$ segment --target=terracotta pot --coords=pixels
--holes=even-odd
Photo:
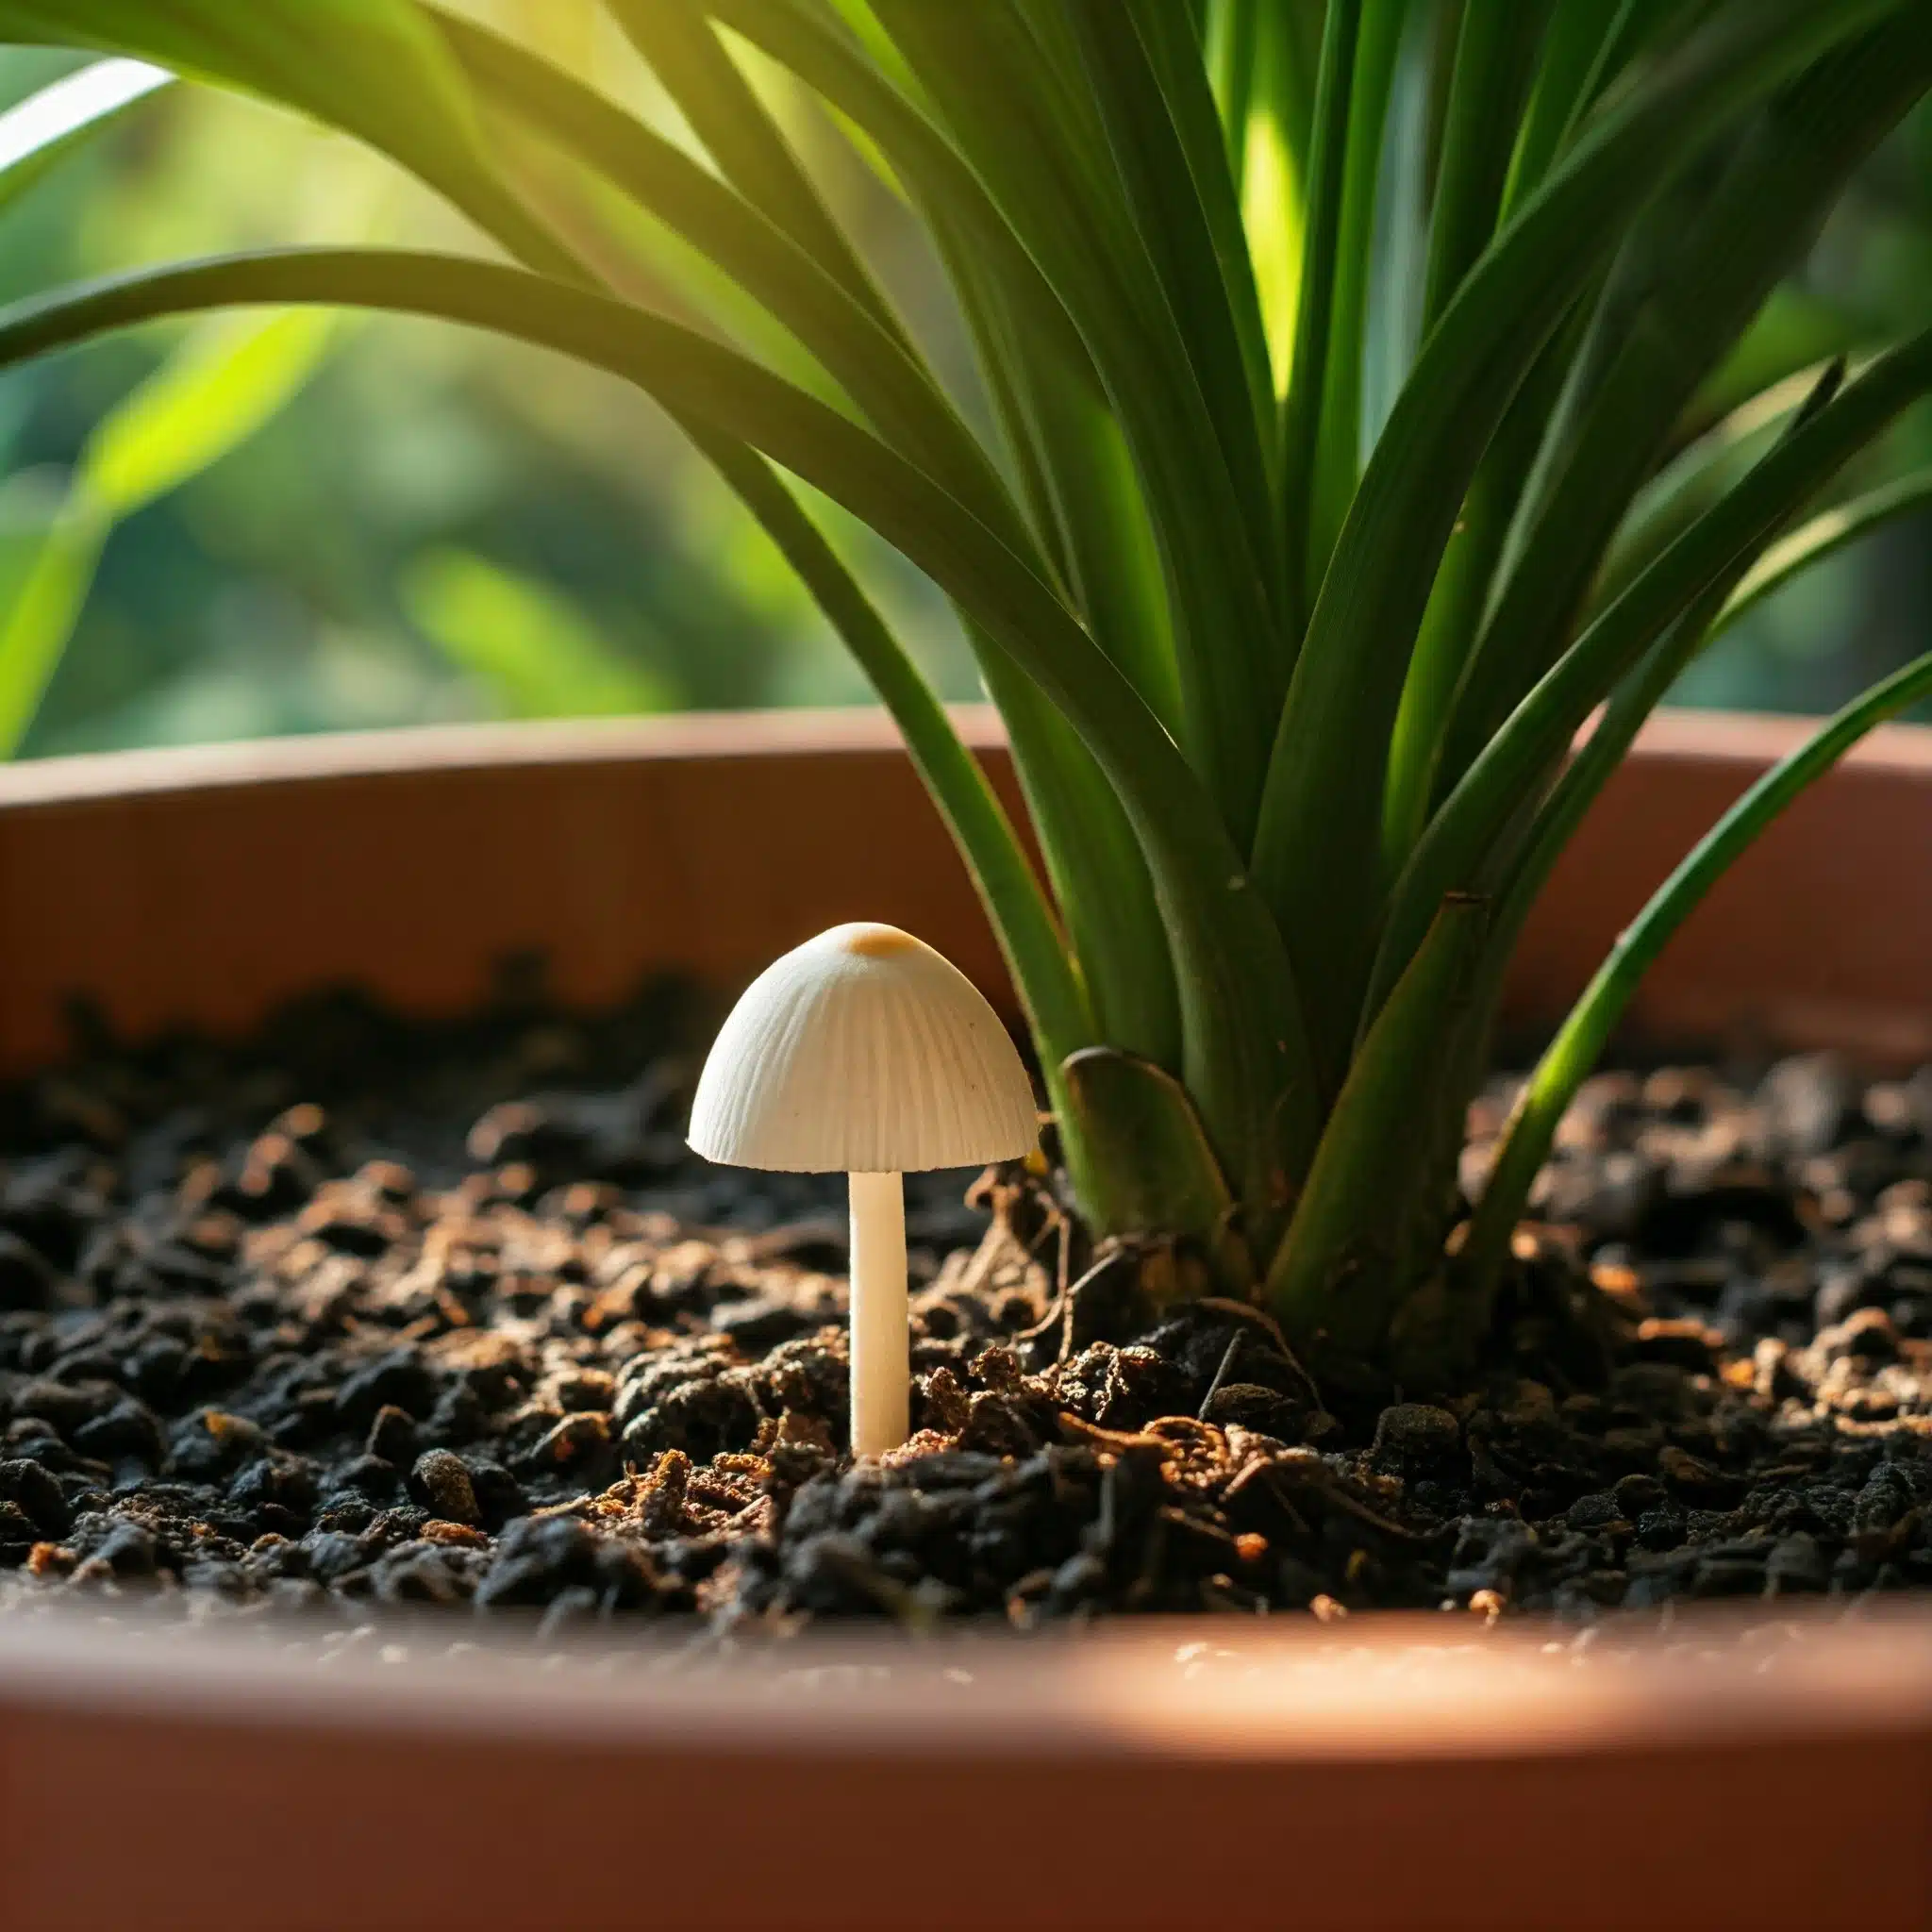
[[[0,1926],[836,1926],[1932,1925],[1932,1619],[1911,1609],[1740,1646],[1721,1624],[1603,1639],[1582,1662],[1566,1634],[1444,1619],[1122,1627],[1091,1641],[845,1646],[782,1674],[744,1663],[694,1674],[537,1657],[515,1633],[448,1660],[449,1625],[351,1647],[328,1667],[285,1656],[271,1637],[151,1628],[131,1608],[110,1622],[78,1610],[0,1625]],[[566,999],[613,998],[649,968],[683,968],[726,988],[809,932],[845,917],[887,918],[923,933],[999,992],[999,959],[941,831],[882,722],[867,713],[446,731],[44,762],[0,772],[0,1069],[41,1065],[61,1048],[63,1003],[78,992],[137,1035],[180,1020],[234,1031],[300,990],[355,978],[415,1011],[456,1010],[482,993],[493,959],[541,947]],[[1883,1061],[1932,1056],[1932,732],[1885,731],[1795,809],[1696,915],[1653,974],[1635,1021],[1650,1039],[1839,1047]],[[1766,720],[1667,718],[1609,789],[1525,936],[1508,997],[1525,1024],[1557,1012],[1647,890],[1798,727]],[[964,725],[1011,794],[993,720],[966,712]]]

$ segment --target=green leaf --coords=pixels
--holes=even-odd
[[[1141,593],[1149,524],[1135,480],[1120,472],[1121,439],[1088,349],[1064,308],[1001,213],[945,135],[891,80],[793,0],[706,0],[710,11],[763,54],[791,70],[891,162],[931,229],[975,336],[988,382],[1023,471],[1036,475],[1036,523],[1043,541],[1064,549],[1094,634],[1172,727],[1175,718],[1174,672],[1163,598]]]
[[[1030,536],[984,456],[903,341],[764,217],[664,142],[589,90],[499,38],[448,15],[443,27],[469,70],[559,144],[598,169],[769,301],[886,434],[1041,572]],[[967,626],[987,687],[1007,718],[1018,772],[1060,908],[1089,984],[1089,1000],[1110,1039],[1179,1064],[1179,1022],[1166,941],[1138,844],[1085,747],[968,616]],[[647,45],[672,44],[669,64],[711,109],[718,76],[700,53],[695,75],[681,66],[690,34],[709,38],[701,21],[670,29],[664,16],[654,15]],[[781,217],[797,219],[781,179],[775,190],[759,158],[774,151],[755,141],[741,163]]]
[[[846,382],[857,401],[1028,558],[1032,544],[989,467],[859,275],[840,286],[765,219],[618,108],[511,44],[445,14],[442,27],[470,67],[559,144],[606,175],[772,303]],[[830,547],[758,457],[673,407],[673,414],[733,487],[798,573],[893,714],[988,909],[1049,1067],[1092,1036],[1093,1013],[1011,828],[930,691]],[[1139,852],[1089,754],[969,616],[966,624],[987,684],[1001,705],[1042,848],[1076,942],[1098,950],[1091,974],[1124,1037],[1173,1052],[1174,999],[1165,941]],[[788,219],[800,219],[789,156],[774,126],[761,140],[720,136],[747,184]],[[708,28],[696,24],[705,42],[681,75],[700,116],[729,115],[737,74],[711,64]]]
[[[275,315],[225,318],[195,330],[182,349],[106,418],[91,438],[77,472],[77,486],[111,522],[124,519],[211,465],[277,415],[308,380],[327,350],[336,319],[326,312],[304,308]]]
[[[1053,473],[1061,451],[1042,405],[1043,394],[1069,396],[1063,419],[1078,422],[1106,406],[1100,380],[1073,321],[994,204],[941,130],[841,35],[831,31],[795,0],[706,0],[709,11],[765,56],[790,69],[890,162],[932,231],[979,341],[991,389],[1011,433],[1035,433],[1024,458],[1044,467],[1060,518],[1089,496],[1089,442],[1083,429],[1066,447],[1073,465],[1066,475]],[[1123,637],[1120,661],[1133,664],[1137,677],[1149,672],[1134,641]],[[1059,534],[1041,521],[1037,534],[1050,545]]]
[[[1171,1233],[1202,1241],[1231,1286],[1244,1286],[1252,1277],[1252,1263],[1237,1230],[1237,1207],[1185,1090],[1173,1077],[1149,1062],[1106,1046],[1070,1056],[1060,1069],[1068,1117],[1074,1123],[1093,1176],[1086,1191],[1101,1232]]]
[[[129,109],[172,82],[174,76],[161,69],[142,61],[115,58],[94,62],[56,81],[0,115],[0,208],[8,205],[69,153],[118,124]]]
[[[458,257],[316,248],[233,258],[116,278],[0,313],[0,367],[136,321],[223,305],[314,303],[387,308],[460,321],[568,354],[633,382],[665,402],[684,423],[751,443],[868,523],[952,594],[1069,718],[1109,779],[1145,852],[1174,949],[1184,1019],[1186,1082],[1224,1158],[1241,1163],[1236,1179],[1245,1208],[1265,1224],[1314,1143],[1314,1098],[1294,985],[1278,932],[1256,894],[1210,800],[1158,720],[1044,582],[928,478],[845,418],[728,350],[658,316],[545,278]]]
[[[928,106],[919,95],[917,79],[900,58],[890,37],[874,13],[869,0],[816,0],[821,12],[834,15],[845,38],[861,47],[865,56],[897,90],[919,103],[923,112]]]
[[[1422,325],[1425,335],[1484,251],[1494,230],[1522,109],[1549,8],[1548,0],[1465,0],[1447,103],[1432,213]]]
[[[1409,663],[1391,739],[1383,807],[1383,856],[1389,876],[1398,876],[1434,806],[1440,756],[1458,684],[1475,640],[1512,524],[1576,350],[1583,306],[1542,348],[1483,458],[1444,551]]]
[[[781,130],[721,43],[694,0],[606,0],[608,9],[669,92],[726,180],[788,236],[904,349],[910,345],[890,305],[825,205]]]
[[[942,247],[1021,472],[1035,478],[1036,520],[1056,532],[1054,554],[1096,641],[1171,730],[1177,708],[1160,584],[1129,461],[1096,386],[1058,362],[1050,342],[1033,342],[1031,356],[1018,355],[1009,306],[958,249]],[[1182,1064],[1181,1020],[1168,940],[1143,858],[1120,804],[1084,745],[1024,676],[1003,665],[995,648],[979,652],[986,687],[1008,720],[1015,764],[1102,1037],[1169,1068]]]
[[[197,327],[163,363],[104,417],[88,439],[63,498],[21,514],[16,491],[15,517],[0,544],[8,555],[0,594],[0,758],[13,756],[25,737],[83,611],[101,554],[116,524],[210,467],[278,413],[313,371],[325,348],[334,318],[323,312],[302,312],[219,319]]]
[[[1380,269],[1421,302],[1420,155],[1414,169],[1415,208],[1378,208],[1378,191],[1384,180],[1385,140],[1403,151],[1402,127],[1389,127],[1391,96],[1405,39],[1421,42],[1413,26],[1426,11],[1406,0],[1361,0],[1361,25],[1351,78],[1339,231],[1321,382],[1317,446],[1307,515],[1304,579],[1312,603],[1357,487],[1362,462],[1363,399],[1371,339],[1371,294]],[[1389,169],[1391,196],[1402,201],[1404,169]],[[1411,275],[1400,265],[1407,242],[1413,242],[1417,258]],[[1404,337],[1402,364],[1414,344]],[[1391,391],[1402,372],[1391,368]]]
[[[1211,86],[1223,125],[1230,175],[1238,185],[1245,179],[1248,133],[1252,108],[1260,0],[1212,0],[1206,56]]]
[[[1010,410],[1027,403],[1039,412],[1014,427],[1042,431],[1037,453],[1052,466],[1051,483],[1082,586],[1100,586],[1091,608],[1105,621],[1100,639],[1157,703],[1172,694],[1172,670],[1147,654],[1158,648],[1134,601],[1138,572],[1132,553],[1112,542],[1120,522],[1139,509],[1109,468],[1108,425],[1086,352],[1053,295],[944,139],[839,37],[825,33],[799,8],[765,6],[732,25],[763,31],[771,57],[796,66],[838,108],[864,126],[909,180],[956,274],[969,250],[976,273],[994,287],[997,299],[962,289],[975,328],[990,326],[990,310],[1033,351],[1031,363],[1022,363],[1024,398],[994,380],[994,395]],[[987,657],[983,632],[968,621],[984,676],[1008,714],[1017,768],[1095,1001],[1124,1041],[1159,1058],[1176,1058],[1178,1023],[1166,940],[1142,861],[1124,830],[1120,805],[1099,777],[1089,756],[1017,675]],[[998,514],[988,516],[1009,542],[1025,543]]]
[[[598,93],[508,41],[456,15],[437,12],[455,54],[481,86],[562,148],[627,193],[754,295],[823,365],[881,432],[1023,551],[1031,541],[996,472],[904,339],[770,221],[669,142]]]
[[[1491,971],[1498,980],[1541,889],[1602,789],[1624,759],[1645,720],[1675,683],[1683,669],[1708,641],[1714,622],[1753,565],[1744,552],[1709,581],[1686,611],[1616,686],[1582,749],[1574,752],[1519,841],[1507,841],[1491,853],[1483,872],[1483,889],[1498,893],[1498,910],[1490,937]],[[1841,388],[1845,366],[1840,361],[1826,370],[1781,439],[1786,443],[1830,404]]]
[[[1632,500],[1595,574],[1578,626],[1594,619],[1758,460],[1812,390],[1828,362],[1803,369],[1741,406],[1659,469]]]
[[[1341,246],[1357,54],[1361,20],[1361,0],[1336,0],[1326,12],[1315,92],[1295,336],[1282,421],[1281,495],[1289,574],[1288,624],[1297,649],[1311,595],[1307,577],[1310,566],[1307,535],[1314,504],[1326,377],[1336,326],[1337,280]],[[1353,335],[1335,344],[1337,362],[1353,358],[1358,368],[1358,346]],[[1345,316],[1343,326],[1359,319]]]
[[[0,508],[0,597],[5,599],[0,621],[0,758],[12,758],[24,739],[81,613],[110,525],[92,505],[71,498],[56,508],[9,502]]]
[[[1507,575],[1463,676],[1442,752],[1442,785],[1452,784],[1496,725],[1558,653],[1613,534],[1690,398],[1779,279],[1799,259],[1848,175],[1932,80],[1932,11],[1913,7],[1820,62],[1767,108],[1711,192],[1663,202],[1634,233],[1596,320],[1596,338],[1580,355],[1570,401],[1553,434]]]
[[[1386,880],[1380,864],[1386,757],[1414,639],[1455,518],[1482,454],[1536,354],[1594,274],[1629,218],[1715,132],[1825,48],[1884,9],[1849,1],[1824,13],[1801,0],[1752,0],[1720,9],[1708,25],[1610,106],[1515,218],[1431,332],[1367,470],[1324,582],[1276,736],[1255,856],[1256,878],[1290,944],[1324,1093],[1338,1091],[1371,964]]]
[[[1139,30],[1155,69],[1208,224],[1241,340],[1241,350],[1257,421],[1266,421],[1274,412],[1274,388],[1249,240],[1243,228],[1240,176],[1231,168],[1198,36],[1180,9],[1162,0],[1131,0]]]
[[[1274,424],[1274,397],[1251,261],[1241,232],[1239,201],[1217,152],[1211,168],[1191,157],[1171,94],[1177,74],[1201,75],[1197,61],[1182,66],[1160,38],[1159,21],[1179,25],[1174,8],[1141,0],[1123,10],[1116,0],[1064,0],[1066,14],[1096,101],[1135,222],[1189,356],[1225,458],[1245,495],[1270,496],[1262,426]],[[1165,68],[1157,63],[1157,49],[1166,55]]]
[[[764,291],[883,429],[1038,570],[1031,540],[986,459],[939,393],[868,282],[806,211],[814,192],[699,18],[633,22],[745,187],[778,221],[792,224],[842,279],[836,283],[787,237],[657,138],[561,75],[450,17],[445,24],[458,51],[558,141],[600,167],[753,287]],[[1005,715],[1022,787],[1088,990],[1085,998],[1063,982],[1070,964],[1039,929],[1046,917],[1029,872],[1009,854],[986,851],[1000,829],[968,801],[940,799],[963,850],[970,835],[982,849],[967,858],[992,916],[1020,922],[1009,960],[1030,1011],[1051,1005],[1060,1018],[1038,1024],[1050,1058],[1104,1024],[1113,1038],[1179,1062],[1179,1023],[1164,932],[1135,837],[1086,748],[977,625],[962,612],[986,686]],[[820,599],[913,741],[912,723],[933,737],[933,720],[909,691],[896,649],[847,583]],[[759,519],[811,581],[827,585],[829,555],[803,541],[791,503],[759,465],[738,464],[738,481]],[[921,766],[932,789],[963,784],[956,759]],[[700,447],[728,466],[713,440],[697,430]],[[758,130],[747,136],[746,114],[759,116]]]
[[[1905,667],[1842,709],[1800,749],[1781,760],[1753,785],[1680,864],[1621,936],[1524,1089],[1478,1208],[1465,1253],[1465,1264],[1477,1283],[1492,1280],[1564,1111],[1603,1051],[1644,972],[1702,898],[1781,811],[1871,730],[1932,691],[1932,653]]]
[[[1257,9],[1250,119],[1270,127],[1283,149],[1294,177],[1306,180],[1323,20],[1323,0],[1262,0]],[[1252,144],[1257,130],[1251,125],[1249,139]]]
[[[499,41],[487,48],[491,73],[516,81],[524,100],[545,108],[546,127],[567,144],[598,128],[598,159],[679,223],[680,229],[776,296],[781,309],[886,434],[1044,575],[1028,533],[984,457],[905,349],[784,237],[642,130],[598,115],[593,102],[565,97],[569,82],[516,68]],[[1179,1022],[1165,937],[1135,837],[1085,747],[967,616],[967,627],[988,688],[1008,720],[1019,775],[1095,1014],[1109,1037],[1160,1059],[1180,1063]],[[626,24],[733,162],[731,173],[780,220],[823,252],[824,229],[801,212],[811,192],[774,126],[747,140],[739,80],[696,15],[632,8]],[[451,23],[458,47],[480,54],[485,41]],[[1091,499],[1083,497],[1076,514],[1091,516]]]
[[[169,0],[164,8],[146,0],[0,0],[0,38],[125,53],[182,75],[241,89],[356,135],[414,173],[525,258],[550,268],[562,259],[543,230],[502,186],[491,166],[461,79],[429,22],[409,0]]]
[[[1329,1118],[1291,1227],[1267,1271],[1266,1296],[1292,1339],[1333,1356],[1359,1357],[1372,1353],[1399,1302],[1440,1254],[1455,1192],[1456,1130],[1466,1096],[1458,1079],[1459,1057],[1443,1051],[1474,992],[1490,908],[1478,899],[1446,899],[1426,939],[1357,1050]]]
[[[846,644],[897,724],[914,763],[954,839],[997,937],[1053,1084],[1060,1059],[1095,1041],[1093,1019],[1041,888],[1011,824],[978,763],[960,741],[937,696],[833,548],[761,457],[740,444],[701,431],[699,446],[753,511]]]
[[[1021,434],[1030,439],[1044,471],[1053,516],[1063,533],[1068,582],[1090,630],[1174,736],[1178,736],[1181,701],[1158,546],[1125,442],[1100,390],[1055,365],[1038,343],[1031,357],[1008,364],[1024,398]]]
[[[1127,816],[1086,744],[1026,675],[965,614],[987,690],[1008,725],[1018,778],[1082,976],[1097,1035],[1167,1067],[1182,1064],[1181,1023],[1169,944],[1141,851]]]
[[[1874,349],[1884,335],[1870,319],[1846,312],[1815,293],[1788,281],[1774,289],[1763,308],[1706,381],[1673,428],[1667,454],[1674,455],[1707,433],[1732,412],[1790,379],[1822,366],[1835,356]]]
[[[601,171],[766,298],[891,438],[1037,568],[1032,541],[990,465],[901,340],[766,220],[656,135],[581,85],[501,39],[444,14],[444,30],[465,65],[558,142]],[[966,625],[986,684],[1007,718],[1016,764],[1062,914],[1090,980],[1090,1000],[1112,1038],[1179,1064],[1178,1017],[1164,933],[1133,833],[1081,742],[968,618]],[[697,75],[683,78],[708,104],[716,78],[699,55]],[[852,642],[862,663],[880,655],[871,632]],[[752,187],[772,189],[752,142]],[[795,208],[781,191],[771,197],[781,215],[796,219]],[[669,35],[677,63],[682,29]],[[764,490],[763,521],[775,509]],[[710,38],[699,21],[689,31]]]
[[[1237,182],[1243,228],[1254,273],[1271,373],[1271,390],[1277,390],[1291,358],[1296,308],[1307,136],[1303,92],[1286,67],[1291,56],[1283,27],[1284,9],[1271,3],[1257,8],[1250,105],[1243,139],[1242,171]]]
[[[1257,807],[1283,657],[1270,594],[1276,541],[1255,425],[1239,448],[1224,442],[1177,325],[1107,159],[1080,146],[1065,92],[1007,0],[977,0],[970,9],[932,8],[918,0],[874,0],[874,9],[942,112],[957,142],[1077,325],[1128,440],[1162,546],[1180,663],[1184,740],[1238,846],[1244,846]]]
[[[1085,358],[1085,350],[1064,308],[984,188],[947,138],[923,109],[839,33],[832,32],[797,0],[705,0],[706,11],[770,58],[788,68],[883,152],[934,227],[972,253],[1024,314],[1027,328],[1050,339],[1070,367]]]
[[[1641,575],[1543,677],[1488,745],[1428,826],[1395,888],[1379,946],[1366,1010],[1373,1014],[1379,995],[1392,987],[1446,892],[1471,890],[1526,800],[1537,796],[1591,711],[1703,593],[1733,569],[1741,569],[1844,463],[1908,405],[1932,390],[1932,331],[1883,358],[1825,408],[1797,428]]]
[[[988,198],[940,132],[839,39],[822,31],[795,6],[767,5],[718,11],[764,52],[795,71],[877,142],[924,208],[983,347],[993,392],[1049,492],[1071,574],[1099,640],[1164,719],[1173,718],[1173,669],[1159,594],[1145,578],[1146,521],[1086,351],[1058,303]],[[1167,940],[1143,865],[1120,839],[1121,808],[1077,746],[1058,751],[1054,724],[996,665],[987,665],[988,683],[1010,715],[1016,761],[1096,1006],[1113,1037],[1164,1062],[1181,1064]]]
[[[1599,61],[1617,28],[1619,16],[1628,14],[1632,0],[1561,0],[1551,8],[1535,75],[1510,159],[1499,217],[1503,223],[1541,181],[1590,96],[1592,83],[1599,75]]]
[[[622,655],[575,603],[554,587],[514,573],[471,552],[444,548],[425,553],[408,564],[400,584],[403,606],[410,620],[456,663],[493,689],[513,717],[539,718],[649,712],[676,707],[679,694],[665,676]]]
[[[1705,648],[1760,602],[1812,566],[1887,524],[1932,505],[1932,467],[1925,466],[1825,510],[1767,549],[1751,567],[1715,617],[1705,640]]]

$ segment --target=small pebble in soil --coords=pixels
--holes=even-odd
[[[185,1038],[127,1049],[92,1020],[70,1065],[0,1094],[0,1605],[19,1611],[70,1593],[148,1591],[224,1616],[334,1609],[353,1635],[395,1604],[479,1617],[538,1612],[541,1633],[658,1619],[714,1633],[790,1632],[814,1617],[1029,1625],[1137,1610],[1341,1617],[1379,1606],[1553,1614],[1578,1624],[1677,1599],[1838,1598],[1932,1586],[1932,1073],[1871,1083],[1830,1058],[1787,1059],[1749,1078],[1695,1066],[1603,1074],[1586,1085],[1559,1135],[1485,1362],[1457,1388],[1319,1387],[1263,1312],[1214,1298],[1151,1307],[1128,1255],[1060,1299],[1057,1199],[1024,1173],[910,1178],[914,1437],[877,1464],[845,1455],[844,1226],[838,1181],[708,1169],[681,1146],[684,1000],[663,988],[597,1019],[553,1013],[515,980],[491,1012],[458,1024],[406,1024],[347,994],[313,999],[239,1050]],[[1513,1091],[1500,1080],[1474,1109],[1464,1180],[1478,1185]]]

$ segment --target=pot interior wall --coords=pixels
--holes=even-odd
[[[809,933],[846,918],[885,919],[922,933],[997,995],[1007,988],[997,950],[944,831],[881,714],[856,712],[692,717],[598,725],[464,728],[48,761],[0,771],[0,1070],[42,1065],[62,1048],[68,1002],[82,994],[135,1037],[181,1022],[233,1034],[288,997],[327,983],[361,982],[407,1011],[454,1012],[481,996],[494,963],[522,952],[546,955],[554,991],[572,1004],[611,1000],[654,969],[681,969],[727,990]],[[1701,908],[1651,974],[1634,1022],[1654,1041],[1844,1047],[1879,1061],[1932,1057],[1932,731],[1892,726],[1802,801]],[[1662,719],[1607,791],[1526,931],[1508,994],[1511,1018],[1532,1027],[1558,1015],[1642,898],[1732,798],[1804,729],[1794,722],[1678,716]],[[959,720],[1012,809],[1018,797],[995,717],[968,708]]]

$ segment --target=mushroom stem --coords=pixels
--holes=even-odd
[[[850,1213],[850,1414],[852,1449],[855,1456],[876,1456],[906,1441],[909,1428],[909,1324],[903,1184],[900,1173],[854,1173],[848,1175]]]

